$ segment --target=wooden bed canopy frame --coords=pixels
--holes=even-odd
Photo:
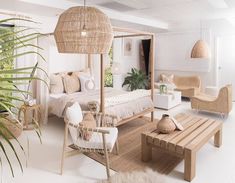
[[[154,33],[137,30],[128,28],[118,27],[114,27],[113,25],[113,32],[120,33],[125,33],[125,34],[114,35],[114,39],[124,38],[137,37],[149,37],[151,41],[150,48],[150,81],[151,95],[151,99],[153,102],[154,90],[154,71],[155,51],[155,35]],[[104,54],[100,54],[100,103],[100,112],[105,113],[105,103],[104,78]],[[119,121],[117,126],[118,126],[132,120],[136,119],[145,115],[149,113],[151,113],[151,121],[155,120],[154,119],[154,107],[145,110],[128,118],[123,119]],[[91,54],[88,54],[88,68],[91,68],[91,64],[92,60]],[[43,34],[46,35],[53,35],[53,33],[48,33],[50,34]]]
[[[144,37],[142,36],[148,37],[151,39],[150,52],[150,81],[151,95],[151,99],[153,102],[154,90],[154,71],[155,51],[155,35],[154,33],[146,32],[138,30],[126,28],[117,27],[113,27],[113,32],[125,33],[126,34],[118,35],[114,36],[114,39],[122,38],[139,37]],[[102,53],[100,56],[100,63],[101,61],[100,68],[101,72],[100,83],[100,100],[101,112],[105,113],[105,107],[104,78],[104,58]],[[127,122],[143,116],[149,113],[151,113],[151,120],[153,123],[154,117],[154,107],[150,109],[147,109],[139,113],[134,115],[131,117],[123,119],[122,120],[118,122],[118,126]],[[91,64],[91,57],[92,56],[88,55],[88,68]]]

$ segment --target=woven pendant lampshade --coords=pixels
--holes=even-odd
[[[113,35],[112,27],[109,18],[102,12],[98,9],[93,7],[78,6],[70,8],[61,14],[55,29],[54,35],[59,53],[70,53],[93,54],[101,54],[108,53],[110,49],[112,43]]]
[[[198,40],[194,46],[191,53],[191,58],[206,58],[206,59],[210,57],[209,50],[209,48],[206,42],[202,40]]]

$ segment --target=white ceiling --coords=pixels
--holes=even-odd
[[[130,7],[135,8],[135,10],[125,11],[125,13],[146,18],[156,19],[161,20],[170,24],[173,23],[182,23],[186,21],[202,20],[207,19],[215,19],[228,18],[235,17],[235,0],[87,0],[89,4],[96,4],[98,5],[107,2],[117,2]],[[78,2],[82,3],[82,0],[72,0],[70,1]]]
[[[188,22],[201,21],[211,19],[233,19],[235,16],[235,0],[87,0],[87,4],[99,7],[107,13],[110,18],[116,21],[123,21],[127,23],[128,21],[132,23],[141,24],[151,27],[166,29],[168,24],[171,25],[183,24]],[[56,16],[69,7],[83,4],[83,0],[42,0],[38,1],[32,0],[0,0],[1,9],[9,9],[22,10],[28,13],[33,13],[48,16]]]

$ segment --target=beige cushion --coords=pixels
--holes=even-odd
[[[174,81],[174,75],[172,74],[166,75],[168,74],[161,74],[161,82],[168,84],[172,84],[174,83],[173,79]]]
[[[63,93],[64,91],[64,87],[61,75],[57,74],[52,74],[50,77],[50,93]]]
[[[64,85],[65,91],[65,92],[69,94],[72,93],[80,91],[81,87],[80,89],[80,82],[78,78],[78,77],[73,74],[71,75],[65,75],[63,78]]]
[[[79,123],[79,126],[83,128],[90,128],[95,129],[96,127],[96,122],[92,114],[90,113],[88,113],[84,115],[83,121]],[[81,128],[80,132],[81,134],[81,138],[83,138],[85,140],[89,141],[91,138],[93,133],[92,131],[82,130]]]

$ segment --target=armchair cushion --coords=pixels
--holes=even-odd
[[[84,141],[81,137],[77,138],[75,145],[81,148],[100,149],[104,149],[103,144],[104,143],[102,137],[102,133],[93,132],[93,133],[89,141]],[[95,129],[99,129],[106,130],[110,133],[106,134],[105,133],[106,141],[106,146],[109,151],[111,151],[116,141],[118,135],[118,131],[116,127],[99,127]]]
[[[160,81],[167,84],[174,84],[174,75],[172,74],[161,74],[160,77]]]
[[[79,103],[75,102],[72,106],[68,107],[66,111],[66,117],[69,122],[70,123],[74,125],[78,125],[83,119],[82,111],[80,106]],[[73,143],[74,141],[75,143],[78,136],[79,136],[78,131],[78,129],[71,126],[69,126],[69,131],[71,135]]]
[[[72,106],[68,107],[66,111],[66,117],[68,121],[74,125],[78,125],[83,119],[83,116],[81,108],[78,102],[75,102]]]
[[[80,125],[78,126],[82,127],[80,131],[80,134],[83,139],[89,141],[91,139],[93,132],[91,131],[83,130],[83,128],[92,128],[92,129],[97,127],[96,124],[96,122],[92,114],[90,113],[88,113],[84,115],[84,120],[78,124]]]

